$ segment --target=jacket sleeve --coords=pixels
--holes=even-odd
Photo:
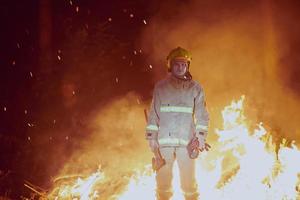
[[[152,100],[148,117],[147,125],[146,130],[146,139],[148,140],[153,139],[157,139],[158,135],[159,126],[160,102],[159,96],[156,87],[155,87],[153,92],[153,96]]]
[[[205,95],[203,90],[201,86],[199,84],[197,90],[197,94],[194,100],[195,104],[194,113],[196,130],[196,134],[203,133],[205,138],[206,138],[208,133],[209,119],[209,114],[206,107]]]

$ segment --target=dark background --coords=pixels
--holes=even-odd
[[[85,125],[82,119],[87,114],[92,111],[95,105],[105,106],[111,100],[125,94],[129,91],[134,91],[146,99],[150,97],[152,84],[147,57],[134,43],[144,25],[143,19],[147,21],[156,10],[155,4],[149,5],[148,1],[67,1],[37,0],[35,1],[0,1],[1,35],[1,61],[0,130],[0,193],[16,197],[27,192],[22,183],[27,180],[38,185],[47,185],[51,175],[55,175],[62,166],[55,163],[56,158],[63,156],[68,157],[76,146],[78,141],[85,138]],[[64,155],[59,154],[63,151]]]

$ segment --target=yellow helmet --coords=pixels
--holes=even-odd
[[[171,71],[171,61],[176,58],[182,58],[187,60],[189,64],[190,64],[190,63],[192,59],[191,53],[185,49],[180,47],[178,47],[170,51],[169,55],[167,57],[167,67],[168,71]]]

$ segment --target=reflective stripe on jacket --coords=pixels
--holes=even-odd
[[[146,139],[158,139],[160,146],[186,146],[195,133],[203,132],[206,138],[208,130],[209,115],[207,111],[205,103],[204,92],[200,84],[193,80],[187,81],[180,80],[169,74],[166,78],[160,81],[155,85],[146,129]]]

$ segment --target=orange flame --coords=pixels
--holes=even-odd
[[[247,199],[271,200],[300,199],[299,193],[300,151],[293,142],[291,147],[287,147],[284,140],[276,154],[275,146],[272,142],[272,138],[263,126],[263,123],[259,123],[254,131],[250,131],[248,127],[248,123],[243,111],[244,95],[240,100],[234,101],[222,111],[223,121],[223,128],[214,130],[218,137],[218,143],[213,147],[211,151],[202,153],[197,160],[197,169],[196,173],[201,199],[218,200],[247,200]],[[124,192],[120,194],[116,194],[111,199],[126,200],[138,199],[151,200],[155,199],[155,175],[151,170],[150,165],[146,165],[143,171],[137,171],[131,178]],[[102,186],[99,180],[103,179],[104,175],[98,172],[85,179],[79,179],[76,184],[65,186],[60,189],[56,196],[59,200],[68,197],[72,197],[72,199],[96,199],[101,198],[101,194],[99,194],[93,189],[95,185]],[[181,193],[178,168],[175,162],[173,173],[173,186],[174,194],[172,200],[184,199]]]

